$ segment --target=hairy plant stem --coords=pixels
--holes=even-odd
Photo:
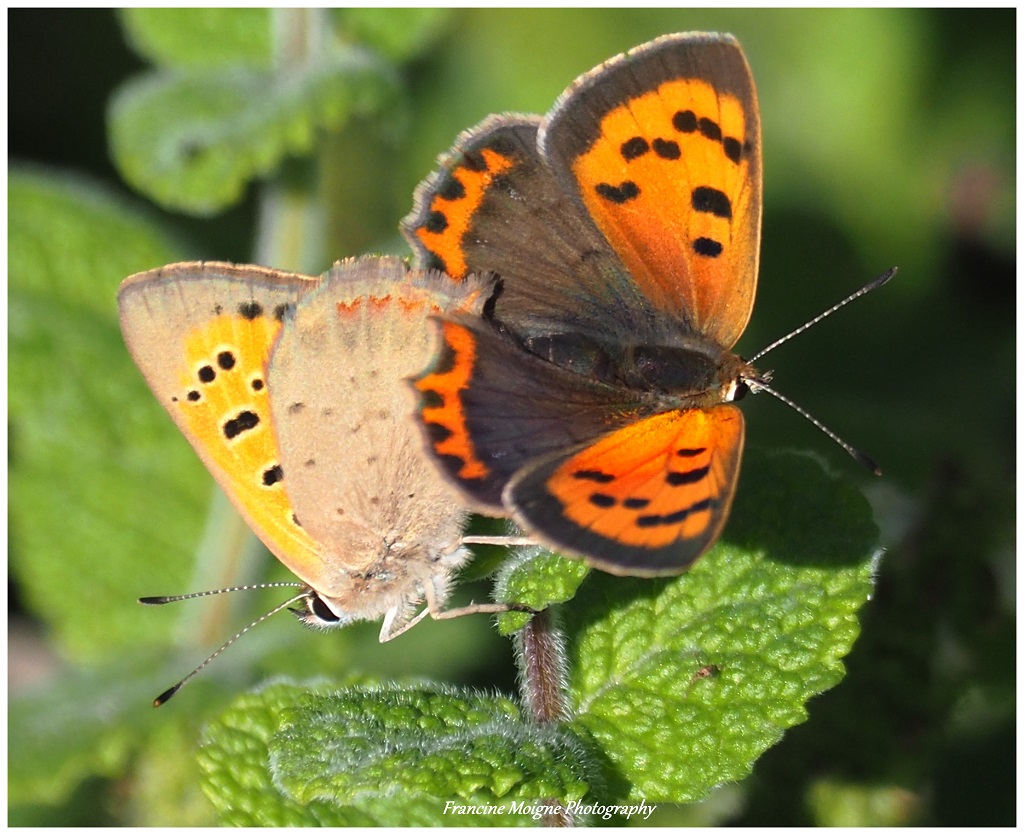
[[[522,701],[530,717],[538,724],[556,723],[566,720],[568,713],[565,697],[566,687],[565,651],[563,635],[557,625],[555,616],[550,608],[534,615],[526,626],[514,635],[514,644],[519,673]],[[574,817],[564,806],[560,812],[543,816],[542,825],[549,827],[571,827],[575,825]],[[547,799],[541,802],[550,805],[559,805],[559,799]]]

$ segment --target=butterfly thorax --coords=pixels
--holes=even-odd
[[[652,400],[661,408],[702,408],[739,399],[745,390],[742,380],[758,377],[753,367],[739,356],[707,339],[695,336],[676,337],[675,344],[622,344],[579,333],[571,332],[532,337],[524,342],[530,352],[564,369],[617,388],[630,390],[643,400]]]

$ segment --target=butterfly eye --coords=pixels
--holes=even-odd
[[[307,626],[323,628],[331,628],[341,625],[342,621],[341,617],[333,611],[323,599],[316,592],[312,592],[304,598],[302,608],[292,608],[291,611]]]
[[[731,402],[735,402],[741,400],[749,393],[749,387],[747,383],[741,380],[742,381],[737,382],[732,392]]]

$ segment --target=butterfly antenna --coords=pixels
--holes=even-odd
[[[876,475],[881,475],[882,471],[876,462],[844,440],[803,408],[765,383],[763,379],[753,378],[744,379],[752,393],[765,391],[785,404],[804,417],[841,447],[856,460],[866,467]]]
[[[886,284],[897,273],[897,267],[893,267],[866,285],[796,329],[767,346],[749,360],[750,363],[754,363],[759,359],[782,344],[813,326],[853,301]],[[771,390],[761,385],[767,391]],[[819,423],[820,428],[825,429]]]
[[[304,588],[303,584],[296,582],[273,582],[224,588],[173,596],[155,596],[138,598],[138,602],[144,605],[160,605],[224,593],[272,588],[289,587],[295,587]]]
[[[302,593],[295,595],[254,620],[226,641],[190,673],[174,685],[163,692],[154,699],[153,706],[158,707],[164,704],[187,683],[225,650],[247,632],[256,626],[309,594],[308,590],[302,583],[284,582],[240,586],[174,596],[141,597],[138,601],[145,605],[159,605],[223,593],[260,589],[285,587],[302,588]]]

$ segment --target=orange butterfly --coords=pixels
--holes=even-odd
[[[661,37],[603,64],[569,86],[546,117],[496,115],[462,135],[437,172],[418,188],[414,210],[402,224],[419,266],[442,269],[458,279],[478,272],[497,274],[500,284],[484,318],[454,314],[442,318],[442,346],[433,365],[415,381],[428,445],[448,476],[481,512],[513,516],[532,536],[612,573],[648,576],[680,573],[716,541],[728,516],[736,488],[744,439],[744,419],[734,402],[768,381],[731,350],[750,318],[756,287],[761,219],[761,145],[759,115],[753,80],[741,48],[730,35],[683,34]]]

